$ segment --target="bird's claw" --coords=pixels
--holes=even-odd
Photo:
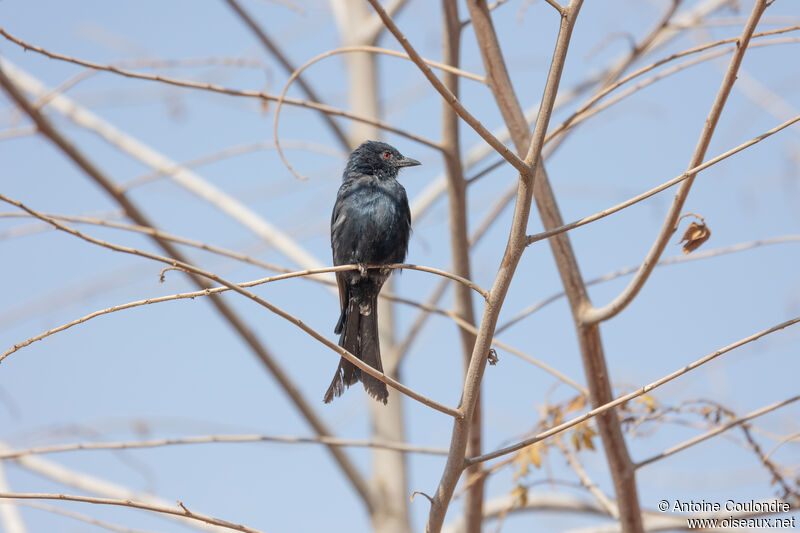
[[[358,263],[357,266],[362,278],[367,277],[368,273],[368,270],[366,265],[362,263]]]

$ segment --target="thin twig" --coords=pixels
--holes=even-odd
[[[96,311],[30,338],[16,344],[0,355],[0,362],[10,355],[21,349],[50,336],[103,315],[142,306],[183,299],[191,299],[219,294],[233,289],[227,286],[208,288],[196,291],[149,298],[118,305]],[[359,265],[340,265],[340,266],[291,272],[251,281],[235,284],[240,288],[248,288],[277,281],[298,277],[315,276],[319,274],[359,269]],[[453,313],[415,302],[393,295],[385,295],[391,300],[424,308],[430,312],[436,312],[457,320],[458,318]],[[437,271],[426,267],[419,267],[415,265],[399,264],[397,265],[383,265],[370,268],[406,268],[427,271]],[[536,364],[559,377],[560,373],[547,367],[544,363],[537,362]],[[182,267],[170,267],[161,271],[161,278],[166,270],[172,270],[189,271]],[[453,275],[446,275],[442,277],[449,278]]]
[[[278,101],[279,97],[262,91],[233,89],[209,83],[188,81],[159,75],[154,75],[132,71],[114,66],[92,62],[52,52],[24,41],[10,34],[0,26],[0,35],[15,43],[27,50],[31,50],[51,58],[76,64],[89,68],[109,72],[126,77],[164,83],[175,86],[203,90],[233,96],[259,99],[265,101]],[[435,142],[421,137],[383,122],[354,114],[328,105],[290,98],[283,98],[284,104],[312,109],[330,115],[339,116],[374,126],[384,130],[389,131],[434,148],[439,148]]]
[[[656,265],[657,267],[704,259],[751,249],[766,245],[800,242],[800,235],[789,235],[755,240],[722,248],[693,253],[689,255],[680,255],[663,259]],[[546,306],[566,296],[566,291],[561,291],[524,309],[501,325],[497,327],[494,335],[498,335],[515,324]],[[639,268],[639,264],[602,275],[586,281],[586,287],[608,281],[636,272]]]
[[[687,440],[662,452],[640,462],[635,465],[637,469],[670,456],[676,453],[708,439],[732,428],[784,406],[800,400],[800,394],[788,399],[766,406],[734,420],[719,426],[707,432]]]
[[[184,508],[173,508],[154,505],[136,501],[65,494],[43,493],[0,493],[0,499],[21,499],[70,501],[95,504],[128,507],[182,517],[246,533],[263,533],[262,531],[209,516],[191,512]]]
[[[185,262],[119,245],[109,243],[84,234],[72,228],[65,226],[57,221],[35,211],[21,203],[0,194],[0,199],[19,208],[65,232],[89,242],[115,251],[143,257],[181,269],[193,274],[216,282],[236,292],[262,306],[295,325],[326,346],[367,373],[373,376],[399,391],[420,402],[441,412],[454,417],[462,416],[457,410],[438,403],[412,390],[368,365],[346,350],[334,343],[299,319],[237,285],[212,273]],[[427,271],[437,270],[421,266]],[[401,265],[409,268],[415,265]]]
[[[739,37],[720,40],[695,47],[670,55],[655,62],[639,69],[610,84],[593,96],[561,124],[548,133],[548,140],[561,133],[573,124],[600,100],[620,87],[630,81],[665,64],[680,58],[730,43],[738,41]],[[785,33],[800,29],[800,25],[795,25],[774,30],[752,34],[752,39]]]
[[[468,124],[488,143],[514,167],[520,172],[527,172],[527,165],[497,138],[461,104],[457,97],[436,77],[394,22],[377,0],[368,0],[380,17],[384,24],[395,37],[408,54],[411,59],[418,67],[431,84],[462,119]]]
[[[58,95],[50,102],[50,106],[85,128],[96,133],[109,143],[152,168],[157,169],[167,174],[177,183],[212,205],[276,248],[298,265],[305,268],[316,268],[323,264],[279,228],[272,224],[246,205],[207,180],[173,161],[145,143],[120,130],[110,123],[63,95]],[[45,94],[47,90],[42,84],[0,58],[0,67],[15,85],[37,95]],[[118,202],[124,198],[124,192],[105,178],[105,188]],[[63,141],[59,146],[70,143],[50,125],[45,134],[49,137],[55,136]],[[49,122],[39,110],[31,109],[36,115],[37,124]],[[70,147],[69,152],[85,162],[89,159],[79,153],[74,147]],[[89,173],[96,182],[98,176],[104,175],[90,162],[95,171]]]
[[[800,322],[800,316],[747,337],[703,357],[653,382],[627,394],[621,396],[586,413],[527,439],[484,455],[467,459],[467,463],[487,461],[508,454],[545,439],[551,437],[622,404],[647,393],[675,379],[716,358],[741,346],[759,339],[765,336]]]
[[[619,519],[619,511],[615,502],[606,495],[588,475],[573,451],[565,444],[561,438],[554,439],[556,445],[564,455],[568,463],[579,477],[581,481],[581,485],[587,489],[595,498],[599,504],[603,507],[609,516],[615,519]]]
[[[752,139],[713,158],[692,168],[670,180],[648,191],[627,200],[610,208],[553,229],[526,237],[528,245],[541,240],[549,238],[595,221],[615,213],[644,200],[689,178],[731,156],[787,128],[800,120],[800,114]],[[590,315],[587,320],[593,319]]]
[[[275,140],[276,148],[285,166],[299,179],[305,178],[298,174],[286,159],[282,149],[278,132],[278,125],[282,104],[289,89],[293,82],[298,79],[301,73],[312,65],[328,57],[345,53],[367,52],[376,54],[380,54],[409,59],[409,55],[394,51],[389,49],[366,45],[342,47],[322,53],[307,62],[293,72],[287,81],[279,97],[276,107],[273,120],[273,136]],[[441,70],[477,81],[485,84],[485,78],[442,63],[425,59],[421,59],[424,63]],[[441,150],[441,146],[435,146]]]
[[[585,324],[593,324],[607,320],[623,310],[635,297],[644,285],[667,244],[676,227],[676,222],[696,176],[696,172],[687,172],[686,178],[677,191],[663,225],[650,250],[641,265],[640,269],[625,289],[608,304],[600,308],[588,308],[581,317]],[[766,0],[756,0],[749,18],[738,41],[737,48],[732,57],[714,102],[711,107],[695,150],[688,166],[691,169],[700,165],[703,160],[728,97],[736,79],[736,75],[756,26],[767,5]]]
[[[253,32],[265,47],[278,61],[288,73],[294,72],[295,68],[283,52],[269,37],[264,30],[236,0],[225,0],[228,4],[242,20]],[[349,142],[346,135],[329,114],[323,114],[323,117],[345,151],[349,148]],[[311,102],[318,103],[322,102],[310,85],[304,79],[300,78],[298,84]]]
[[[447,455],[447,449],[417,446],[400,442],[388,442],[345,439],[324,436],[316,437],[304,437],[257,435],[246,435],[211,435],[157,439],[134,442],[92,442],[50,445],[23,449],[0,449],[0,459],[14,459],[24,456],[84,450],[111,450],[149,448],[176,445],[219,443],[244,443],[261,442],[315,444],[320,444],[347,447],[360,447],[388,449],[410,453],[414,453],[438,455]]]
[[[780,439],[775,445],[768,453],[764,455],[764,460],[768,460],[779,448],[788,442],[794,441],[800,439],[800,432],[797,432],[786,436]]]
[[[126,196],[116,188],[116,184],[54,127],[49,120],[44,117],[40,110],[34,108],[16,85],[7,75],[4,67],[0,69],[0,84],[9,95],[37,125],[40,131],[48,138],[95,182],[105,190],[133,221],[142,226],[153,226],[143,212]],[[227,303],[220,298],[212,298],[211,302],[214,307],[235,330],[278,382],[290,400],[319,435],[327,436],[331,434],[327,427],[272,355]],[[361,498],[368,511],[373,511],[373,502],[366,481],[341,448],[329,447],[327,449]],[[163,257],[158,260],[174,266],[179,265],[192,267],[184,261],[181,252],[171,243],[162,239],[154,238],[155,242],[170,258]],[[196,270],[189,276],[195,284],[203,289],[208,288],[206,273]],[[63,227],[68,233],[79,234],[76,230],[65,227],[56,221],[45,217],[26,208],[26,211],[56,227]],[[139,254],[137,250],[127,249],[129,253]],[[5,64],[0,57],[0,66]],[[53,101],[62,100],[60,96]]]

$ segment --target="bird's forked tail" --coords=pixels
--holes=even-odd
[[[377,301],[377,295],[367,297],[369,301],[362,303],[351,294],[334,331],[340,334],[339,345],[357,357],[377,370],[383,373],[378,334]],[[386,384],[358,368],[358,367],[343,358],[341,358],[336,373],[324,397],[324,402],[329,403],[336,397],[341,396],[346,388],[360,380],[369,395],[386,405],[388,397],[388,390]]]

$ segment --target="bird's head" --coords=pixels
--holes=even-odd
[[[373,175],[383,178],[396,177],[400,168],[421,165],[419,161],[403,156],[397,149],[386,143],[375,141],[365,141],[350,154],[344,176],[351,172]]]

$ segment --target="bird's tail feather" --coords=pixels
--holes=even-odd
[[[377,300],[377,294],[371,297],[370,306],[370,314],[360,316],[359,337],[360,350],[358,357],[363,361],[382,373],[383,372],[378,333]],[[385,383],[370,375],[365,372],[361,372],[361,380],[366,391],[369,395],[386,405],[388,398],[388,391]]]
[[[368,314],[362,314],[362,308],[356,298],[350,297],[347,305],[343,310],[336,329],[341,332],[339,345],[369,365],[382,372],[382,366],[378,336],[377,319],[377,294],[363,309]],[[324,397],[324,402],[329,403],[336,397],[341,396],[346,388],[360,380],[368,394],[377,400],[387,404],[388,392],[386,385],[376,378],[366,373],[342,357],[331,384]]]

